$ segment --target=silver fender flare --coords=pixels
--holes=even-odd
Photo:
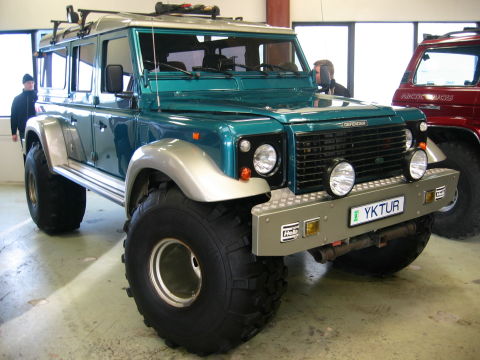
[[[152,169],[157,170],[168,176],[181,190],[187,197],[193,200],[203,202],[214,202],[249,197],[270,192],[270,187],[265,179],[257,178],[252,178],[248,181],[240,181],[227,176],[222,172],[214,161],[200,148],[190,143],[176,139],[163,139],[136,149],[130,161],[126,178],[126,207],[128,208],[133,187],[138,174],[144,169]]]
[[[446,159],[446,157],[442,150],[436,145],[432,139],[428,138],[427,139],[427,146],[426,151],[428,159],[428,163],[430,164],[440,162]]]
[[[28,142],[30,138],[29,133],[34,132],[40,140],[50,170],[52,170],[54,166],[63,165],[68,162],[68,158],[64,136],[60,122],[57,118],[45,115],[39,115],[28,120],[26,125],[25,134],[25,139],[26,143],[24,149],[28,149],[32,145]]]

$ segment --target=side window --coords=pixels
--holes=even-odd
[[[133,89],[132,78],[133,70],[129,45],[128,40],[125,36],[124,38],[120,38],[106,41],[104,43],[104,57],[103,55],[104,63],[103,70],[104,72],[107,65],[122,65],[123,69],[123,84],[124,86],[123,91],[132,91]],[[106,91],[104,76],[102,76],[102,92]]]
[[[455,47],[457,48],[433,49],[427,50],[423,55],[414,78],[414,84],[418,85],[435,86],[467,86],[476,84],[479,79],[479,65],[480,47]]]
[[[298,71],[298,66],[292,60],[292,54],[295,53],[292,47],[292,43],[288,42],[277,42],[265,45],[263,54],[265,63],[276,65],[291,70]]]
[[[64,48],[59,48],[52,51],[46,52],[43,57],[39,58],[38,63],[38,74],[40,74],[40,86],[46,88],[61,89],[65,89],[65,84],[67,64],[67,50]]]
[[[93,44],[84,45],[73,47],[72,81],[72,91],[87,92],[91,91],[92,87],[92,81],[94,65],[95,55],[95,45]]]

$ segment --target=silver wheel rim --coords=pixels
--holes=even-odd
[[[200,265],[194,253],[186,244],[179,240],[172,238],[165,238],[158,242],[151,252],[149,263],[149,273],[150,279],[157,293],[164,301],[173,306],[178,307],[186,307],[193,303],[199,295],[202,283],[202,274]]]
[[[455,191],[454,196],[452,202],[445,206],[439,209],[438,211],[443,213],[448,212],[454,208],[458,200],[458,187]]]
[[[28,195],[30,202],[33,206],[36,206],[38,201],[37,198],[36,181],[34,175],[31,173],[29,173],[28,178]]]

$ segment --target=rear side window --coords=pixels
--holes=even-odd
[[[95,53],[95,44],[86,44],[88,45],[77,46],[73,48],[73,62],[72,71],[73,75],[72,82],[72,91],[89,92],[92,88],[92,79],[94,67]]]
[[[59,48],[52,51],[46,52],[44,54],[39,60],[38,64],[39,66],[40,82],[40,86],[46,88],[60,89],[64,89],[65,85],[67,64],[67,50],[64,48]]]
[[[480,46],[466,46],[464,47],[458,47],[431,49],[426,50],[422,57],[414,77],[414,84],[428,86],[468,86],[475,85],[479,79],[479,68]]]

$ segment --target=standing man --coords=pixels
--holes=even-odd
[[[319,60],[314,63],[314,67],[316,72],[316,83],[320,85],[324,79],[321,79],[321,73],[320,68],[324,66],[326,67],[330,76],[328,83],[330,83],[328,93],[330,94],[347,97],[351,97],[349,90],[342,85],[336,82],[334,78],[334,64],[329,60],[325,59],[323,60]]]
[[[26,122],[30,118],[36,115],[35,107],[35,103],[37,99],[37,96],[34,90],[34,84],[35,86],[34,78],[29,74],[25,74],[23,77],[23,92],[14,98],[11,110],[11,123],[12,139],[14,142],[18,141],[17,129],[21,140],[24,138]]]

